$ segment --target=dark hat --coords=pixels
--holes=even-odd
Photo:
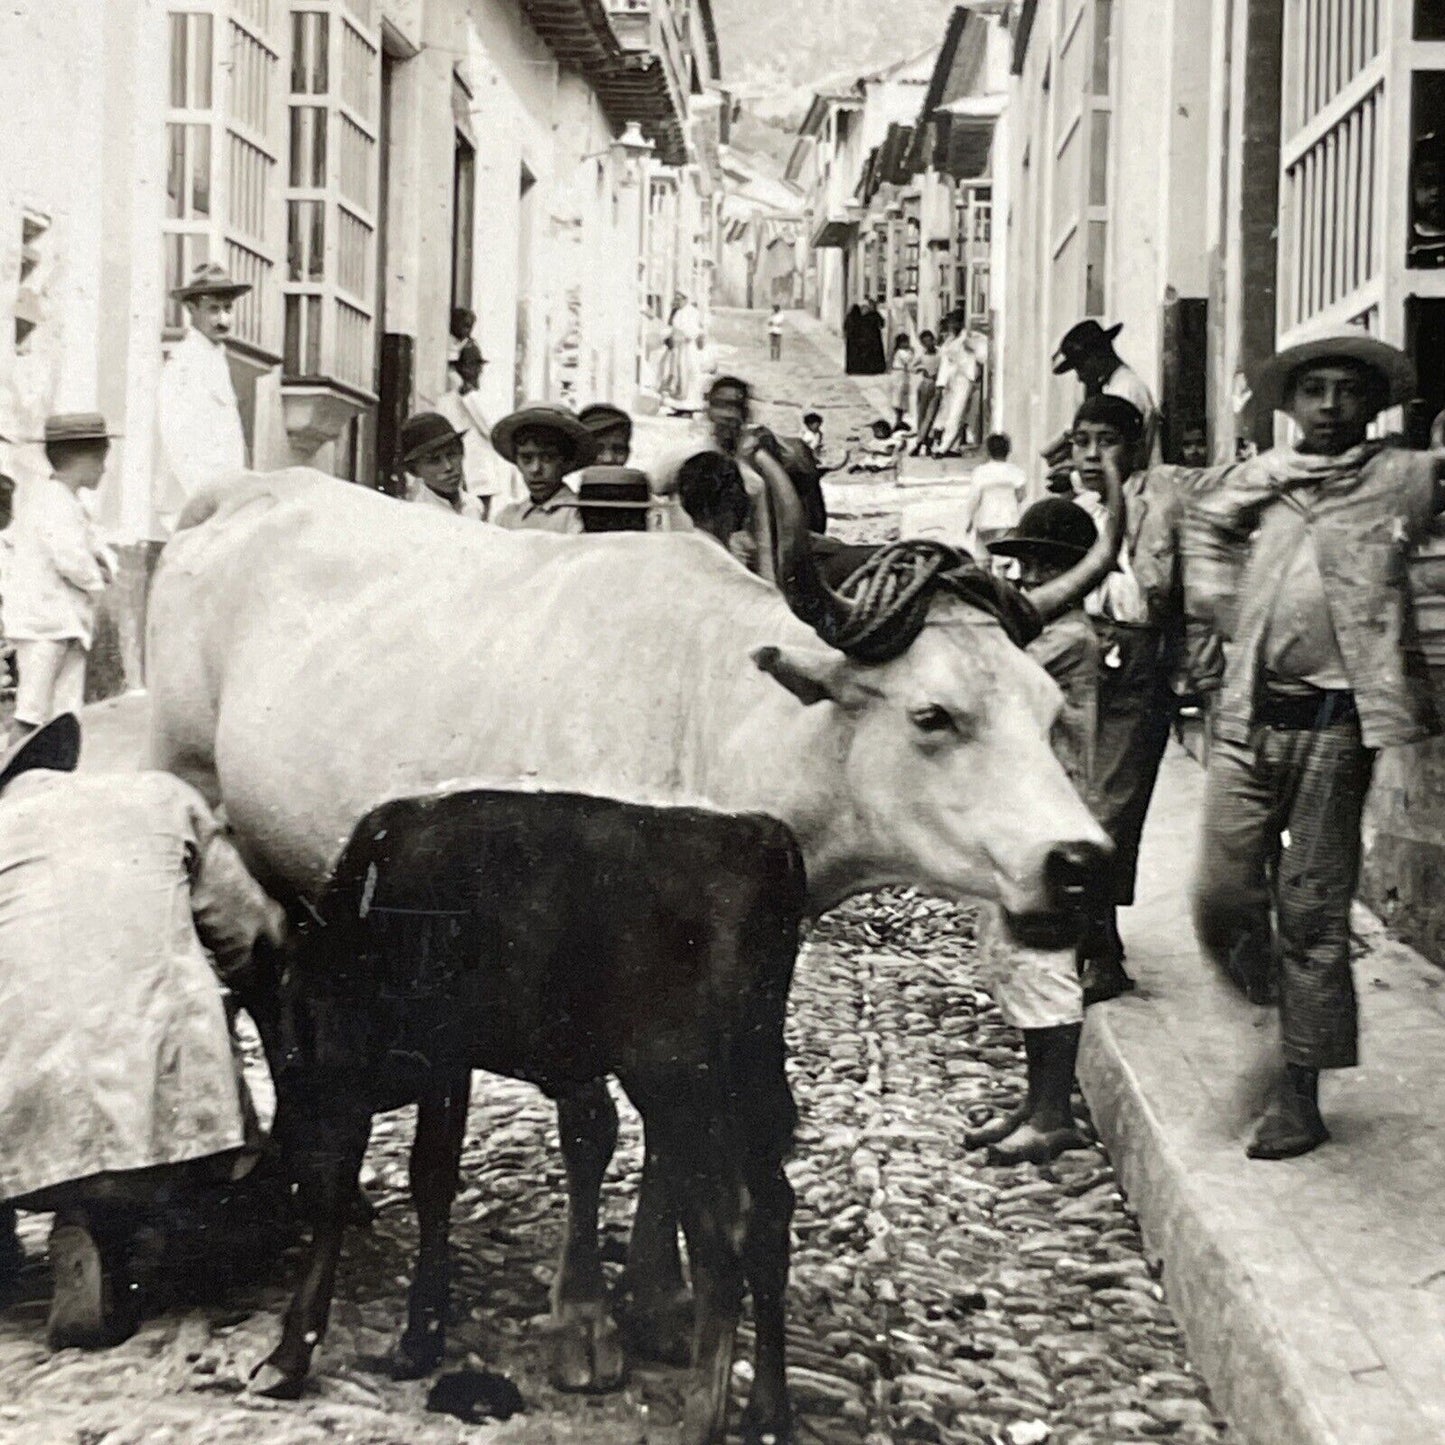
[[[197,266],[186,284],[173,290],[170,295],[183,302],[193,301],[207,295],[235,298],[252,290],[251,284],[235,281],[224,266],[215,262],[203,262]]]
[[[108,440],[121,434],[108,430],[103,414],[96,412],[54,413],[46,419],[43,436],[38,439],[47,445],[71,443],[84,443]]]
[[[1289,389],[1294,375],[1305,366],[1336,361],[1350,362],[1369,369],[1378,375],[1385,390],[1385,407],[1401,404],[1415,396],[1417,380],[1414,364],[1406,353],[1355,326],[1343,326],[1285,348],[1254,367],[1248,377],[1257,414],[1266,415],[1287,405]]]
[[[582,409],[578,414],[578,420],[595,436],[615,430],[625,428],[630,437],[633,430],[633,420],[627,412],[616,406],[606,403],[594,403]]]
[[[507,460],[515,463],[516,443],[519,432],[531,430],[551,433],[561,442],[568,455],[568,471],[591,465],[596,460],[597,446],[595,435],[572,414],[559,406],[544,404],[531,404],[501,419],[492,429],[492,442],[495,450]]]
[[[402,426],[400,436],[401,460],[404,465],[420,459],[449,444],[463,444],[463,438],[446,418],[435,412],[422,412],[409,417]]]
[[[0,756],[0,789],[22,773],[34,769],[44,769],[66,772],[74,771],[78,763],[81,744],[80,722],[74,714],[65,712],[20,740]]]
[[[1064,497],[1050,496],[1027,507],[1010,535],[988,545],[989,553],[1007,557],[1032,558],[1071,565],[1082,559],[1097,540],[1097,528],[1087,513],[1076,503]]]
[[[1060,375],[1075,370],[1078,359],[1104,345],[1111,344],[1123,328],[1121,322],[1104,329],[1096,319],[1088,318],[1072,326],[1059,343],[1053,359],[1053,374]]]
[[[479,366],[487,365],[486,359],[477,343],[472,338],[467,338],[461,345],[457,355],[449,363],[450,368],[460,373],[464,362],[473,361]]]

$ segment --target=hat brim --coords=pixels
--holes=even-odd
[[[1075,370],[1079,348],[1066,349],[1060,346],[1053,355],[1053,375],[1062,375]],[[1099,328],[1098,339],[1102,342],[1112,343],[1122,331],[1124,323],[1120,322],[1108,327]]]
[[[215,296],[230,299],[234,299],[253,290],[251,283],[230,283],[225,285],[209,285],[187,286],[172,290],[170,294],[174,299],[183,302],[197,300],[205,296]]]
[[[1087,554],[1087,550],[1069,544],[1048,539],[1038,539],[1022,537],[1006,537],[987,545],[987,550],[993,555],[1023,559],[1034,559],[1072,565],[1082,560]]]
[[[23,442],[46,446],[84,445],[102,441],[109,441],[123,439],[124,433],[112,431],[107,432],[53,437],[43,436],[21,439]]]
[[[1354,334],[1341,335],[1336,333],[1311,339],[1286,348],[1258,364],[1249,375],[1250,390],[1257,408],[1267,408],[1269,412],[1287,409],[1290,378],[1304,366],[1334,360],[1350,361],[1374,371],[1385,383],[1387,395],[1381,410],[1410,401],[1416,395],[1417,381],[1415,368],[1407,353],[1356,328],[1349,328]]]
[[[455,445],[465,447],[465,439],[462,433],[454,431],[450,436],[440,436],[424,442],[403,454],[401,461],[403,466],[423,459],[445,448]]]
[[[21,773],[35,769],[69,772],[77,768],[81,746],[81,732],[79,720],[73,713],[63,713],[33,732],[0,759],[0,790]]]
[[[518,434],[529,429],[552,432],[562,439],[570,451],[566,466],[568,473],[595,463],[598,448],[596,436],[574,417],[564,412],[542,407],[528,407],[502,418],[492,429],[492,443],[495,450],[509,462],[515,463]]]

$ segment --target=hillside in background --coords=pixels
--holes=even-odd
[[[712,0],[721,48],[724,78],[747,100],[749,109],[762,118],[799,120],[816,83],[826,79],[859,74],[916,54],[941,41],[955,0]]]

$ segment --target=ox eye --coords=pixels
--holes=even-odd
[[[955,730],[955,723],[950,713],[943,707],[936,705],[929,705],[915,709],[910,712],[910,719],[915,726],[925,733],[936,734]]]

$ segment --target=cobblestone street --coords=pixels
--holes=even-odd
[[[1103,1150],[1095,1143],[1045,1168],[994,1169],[963,1150],[963,1130],[1022,1093],[1023,1054],[988,999],[976,963],[971,912],[902,892],[855,899],[815,925],[799,963],[790,1012],[791,1073],[802,1119],[790,1175],[798,1194],[789,1313],[789,1363],[801,1444],[886,1445],[912,1440],[991,1445],[1118,1445],[1163,1438],[1195,1444],[1229,1439],[1196,1375]],[[377,1120],[365,1180],[381,1214],[371,1229],[350,1231],[330,1330],[306,1399],[291,1406],[246,1396],[246,1375],[273,1343],[296,1255],[205,1303],[183,1304],[147,1321],[132,1340],[108,1352],[47,1354],[43,1339],[48,1280],[43,1216],[22,1220],[28,1260],[18,1300],[0,1314],[0,1440],[63,1445],[155,1445],[204,1440],[217,1445],[492,1441],[531,1445],[663,1445],[679,1415],[681,1372],[638,1367],[623,1392],[598,1398],[565,1397],[547,1384],[547,1293],[563,1221],[563,1179],[552,1108],[529,1086],[480,1076],[474,1088],[462,1193],[453,1212],[455,1312],[449,1369],[469,1364],[510,1375],[527,1407],[508,1423],[477,1427],[426,1411],[427,1383],[394,1383],[379,1363],[400,1328],[416,1233],[405,1187],[412,1111]],[[872,411],[865,395],[803,337],[790,333],[784,363],[768,370],[759,318],[719,317],[725,367],[760,378],[761,419],[791,431],[799,406],[827,406],[832,437],[839,441]],[[605,1193],[604,1230],[610,1269],[620,1267],[641,1158],[637,1120],[625,1109],[623,1140]],[[878,539],[896,525],[897,487],[872,480],[829,488],[843,535]],[[126,766],[140,743],[122,727],[96,740],[89,766]],[[743,1339],[734,1381],[743,1398],[750,1341]],[[647,442],[683,425],[655,422],[642,429]]]
[[[1113,1445],[1164,1437],[1187,1442],[1223,1440],[1098,1146],[1043,1168],[985,1168],[960,1145],[964,1124],[1018,1096],[1023,1059],[971,968],[971,916],[907,894],[853,902],[821,922],[801,957],[792,1010],[792,1073],[803,1119],[790,1175],[798,1192],[790,1318],[790,1364],[802,1442],[931,1441]],[[644,1368],[619,1395],[592,1400],[563,1397],[546,1383],[546,1294],[562,1224],[563,1185],[550,1108],[530,1087],[488,1078],[475,1091],[463,1192],[454,1211],[457,1315],[452,1357],[505,1372],[519,1384],[528,1411],[489,1435],[424,1412],[426,1385],[392,1383],[376,1365],[399,1330],[415,1232],[404,1188],[411,1111],[379,1120],[367,1169],[379,1221],[351,1234],[332,1324],[311,1392],[301,1406],[276,1405],[241,1395],[248,1370],[274,1342],[286,1271],[236,1290],[223,1301],[154,1318],[128,1343],[106,1353],[47,1355],[42,1339],[46,1280],[41,1219],[27,1220],[27,1298],[0,1317],[0,1429],[5,1439],[88,1445],[157,1445],[163,1441],[358,1441],[663,1442],[678,1412],[680,1373]],[[620,1262],[640,1161],[639,1130],[627,1127],[604,1209],[610,1257]]]

